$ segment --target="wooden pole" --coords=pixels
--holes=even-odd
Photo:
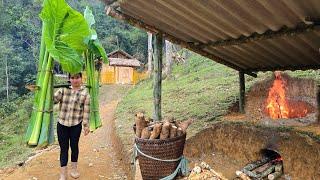
[[[148,72],[149,76],[151,75],[153,67],[152,66],[152,55],[153,57],[152,52],[153,54],[152,45],[152,33],[148,32]]]
[[[245,80],[244,73],[241,71],[239,71],[239,89],[240,93],[239,102],[239,112],[241,113],[245,113],[244,107],[245,105]]]
[[[162,74],[162,56],[163,38],[162,33],[157,33],[159,34],[156,34],[154,40],[153,38],[154,53],[154,57],[153,55],[154,61],[154,88],[153,92],[154,100],[154,121],[161,121],[161,94]]]
[[[164,75],[165,73],[165,78],[171,75],[172,71],[172,67],[173,63],[172,58],[173,52],[173,48],[172,50],[173,45],[170,41],[166,40],[165,41],[165,56],[166,62],[165,71]]]
[[[318,85],[317,88],[317,103],[318,107],[317,118],[318,124],[320,124],[320,85]]]

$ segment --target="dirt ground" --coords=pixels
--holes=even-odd
[[[125,92],[126,87],[106,86],[101,88],[100,103],[100,110],[103,126],[94,132],[86,136],[81,135],[79,146],[80,150],[79,159],[79,170],[82,176],[78,179],[88,179],[92,180],[99,179],[132,179],[128,173],[128,167],[125,167],[123,161],[127,162],[127,159],[124,159],[120,150],[120,144],[115,134],[114,127],[114,115],[116,107],[120,99]],[[59,148],[57,145],[53,145],[49,151],[45,151],[40,155],[34,158],[23,166],[18,168],[8,168],[4,170],[0,170],[0,179],[8,180],[12,179],[17,180],[17,179],[21,180],[28,179],[35,180],[40,179],[51,180],[59,178]],[[69,179],[73,179],[70,176]]]

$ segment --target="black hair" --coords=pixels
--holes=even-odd
[[[80,75],[81,79],[82,77],[82,73],[80,72],[78,73],[73,74],[69,73],[68,75],[68,79],[72,78],[71,77],[71,75]]]

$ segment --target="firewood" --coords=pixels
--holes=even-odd
[[[253,170],[253,171],[257,173],[261,173],[266,170],[266,169],[272,165],[272,162],[267,162],[269,163],[266,163],[260,166]]]
[[[186,131],[188,127],[191,123],[193,123],[194,120],[193,119],[189,119],[185,121],[184,121],[180,123],[179,122],[179,127],[182,129],[183,133],[186,133]]]
[[[283,168],[282,163],[278,163],[277,165],[276,163],[275,170],[277,172],[282,172]]]
[[[282,172],[275,172],[273,173],[268,175],[268,180],[274,180],[279,178],[282,174]]]
[[[173,138],[177,136],[177,127],[173,125],[171,125],[170,132],[170,138]]]
[[[162,127],[160,135],[160,139],[165,139],[169,138],[170,134],[171,123],[169,122],[165,122]]]
[[[259,175],[262,175],[259,177],[263,178],[266,177],[273,172],[274,172],[275,168],[276,165],[272,165],[269,167]]]
[[[242,172],[244,172],[243,170],[251,171],[256,168],[263,165],[264,164],[268,163],[270,160],[270,159],[266,157],[264,158],[263,158],[259,160],[258,160],[246,165],[242,170]]]
[[[151,134],[152,129],[150,127],[146,127],[142,130],[141,137],[143,139],[149,139],[149,138]]]
[[[177,129],[177,136],[180,136],[184,134],[181,128],[179,126]]]
[[[236,171],[236,173],[237,177],[241,178],[243,180],[251,180],[251,178],[241,171]]]
[[[146,126],[147,128],[147,121],[145,121],[145,118],[143,113],[140,112],[135,115],[136,131],[136,136],[140,138],[141,136],[142,131]]]
[[[159,136],[161,132],[162,127],[162,123],[157,123],[153,125],[153,129],[151,133],[150,139],[157,139]]]

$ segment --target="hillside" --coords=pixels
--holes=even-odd
[[[0,45],[0,101],[2,105],[7,99],[11,101],[28,93],[28,89],[24,88],[26,84],[34,84],[36,77],[40,43],[41,33],[41,22],[39,17],[42,1],[34,0],[13,0],[11,1],[0,1],[0,32],[1,36]],[[142,62],[146,63],[147,45],[147,33],[122,22],[117,21],[110,17],[106,16],[104,9],[105,6],[103,2],[98,0],[67,0],[68,4],[73,8],[82,13],[87,5],[92,9],[96,22],[95,26],[100,42],[108,53],[120,48],[125,51],[134,56]],[[8,98],[7,95],[7,85],[8,87]]]
[[[232,110],[237,112],[238,104],[237,106],[239,90],[238,72],[198,55],[192,55],[184,64],[174,65],[172,76],[162,81],[162,117],[171,116],[178,120],[185,120],[189,118],[196,119],[195,123],[188,129],[188,137],[192,136],[196,133],[204,129],[213,122],[221,120],[221,117]],[[131,149],[132,143],[134,136],[132,126],[134,123],[134,114],[139,111],[144,111],[148,117],[152,117],[153,99],[153,94],[152,79],[147,79],[136,86],[131,90],[118,106],[116,114],[117,118],[116,122],[118,135],[120,136],[124,144],[126,150]],[[308,71],[286,71],[290,76],[304,78],[312,78],[320,82],[319,71],[310,70]],[[249,90],[254,83],[270,77],[272,73],[267,71],[266,73],[259,73],[257,79],[250,76],[245,76],[246,82],[246,90]]]
[[[32,151],[32,149],[27,147],[24,142],[24,136],[29,118],[30,113],[32,110],[32,98],[29,96],[25,96],[15,100],[11,103],[6,103],[6,106],[0,107],[0,125],[1,129],[0,134],[0,168],[3,167],[10,166],[21,161],[26,159],[27,155],[28,157]]]

